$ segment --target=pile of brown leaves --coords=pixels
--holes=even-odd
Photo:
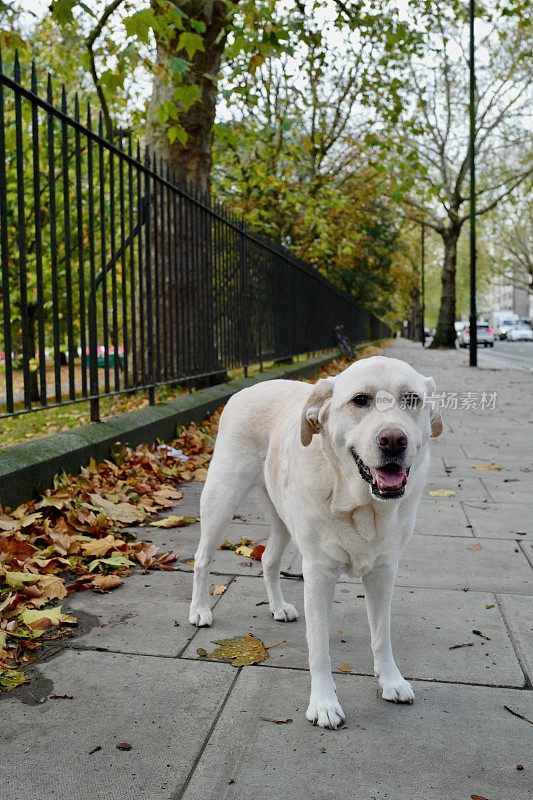
[[[178,557],[173,553],[158,553],[158,548],[146,542],[136,541],[133,533],[123,529],[127,526],[141,524],[155,514],[176,504],[182,494],[174,487],[184,481],[205,479],[220,415],[220,410],[200,426],[192,424],[183,430],[170,448],[139,446],[134,450],[118,443],[112,448],[111,459],[97,465],[94,460],[76,476],[63,475],[57,478],[53,489],[46,491],[40,500],[31,501],[10,512],[0,509],[0,691],[11,689],[27,681],[25,674],[16,668],[33,661],[42,642],[62,636],[68,629],[62,626],[76,624],[76,618],[62,612],[60,602],[71,592],[86,588],[105,592],[121,585],[130,568],[139,565],[146,569],[169,569]]]

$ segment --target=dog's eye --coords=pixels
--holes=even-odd
[[[415,393],[411,392],[407,392],[402,396],[401,401],[401,406],[405,408],[417,408],[420,404],[421,400],[419,395]]]
[[[352,401],[355,405],[359,407],[363,407],[367,405],[369,401],[369,399],[368,395],[364,394],[357,394],[352,400]]]

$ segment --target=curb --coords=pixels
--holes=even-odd
[[[144,442],[153,443],[158,439],[169,440],[175,437],[177,426],[186,425],[192,422],[199,422],[229,400],[231,396],[242,389],[260,382],[271,379],[308,377],[316,373],[320,367],[338,357],[338,351],[299,364],[278,366],[248,378],[239,379],[197,391],[193,394],[176,398],[166,403],[131,411],[104,422],[87,425],[74,430],[55,434],[7,448],[3,453],[0,465],[0,505],[14,507],[41,494],[53,484],[54,476],[63,471],[72,474],[78,473],[91,457],[99,461],[108,457],[111,445],[119,441],[134,447]]]

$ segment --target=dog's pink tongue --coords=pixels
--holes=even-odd
[[[392,472],[380,469],[371,469],[372,476],[379,489],[399,489],[403,487],[407,480],[407,471],[403,468],[399,467],[397,472]]]

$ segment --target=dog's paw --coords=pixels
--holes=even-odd
[[[412,704],[414,700],[415,696],[414,692],[409,682],[402,677],[391,681],[380,680],[380,684],[382,688],[382,698],[390,702],[397,703],[403,703]]]
[[[298,620],[299,616],[297,609],[291,604],[283,601],[283,606],[275,608],[271,608],[271,612],[275,620],[284,622],[288,622]]]
[[[345,715],[335,695],[331,696],[314,697],[312,694],[310,701],[305,717],[315,725],[333,730],[335,730],[345,722]]]
[[[212,614],[211,610],[208,606],[202,607],[191,605],[189,616],[189,622],[197,627],[207,627],[212,625]]]

